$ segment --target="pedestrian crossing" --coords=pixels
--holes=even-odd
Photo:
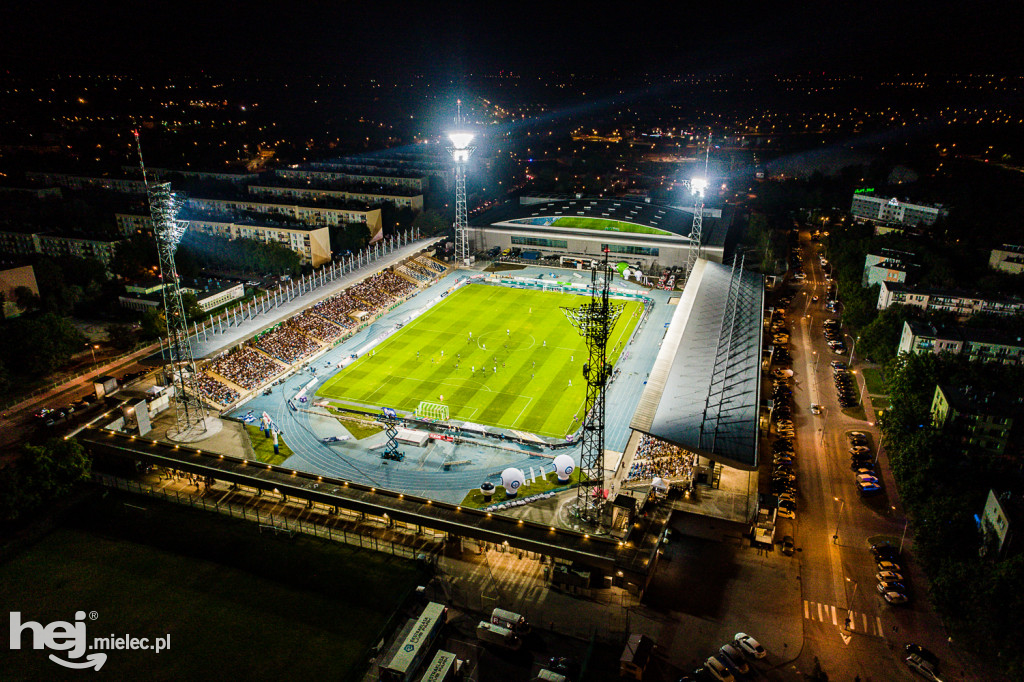
[[[803,600],[803,606],[804,618],[810,620],[824,623],[853,632],[880,637],[885,637],[882,622],[879,616],[862,612],[858,612],[835,606],[818,602]]]

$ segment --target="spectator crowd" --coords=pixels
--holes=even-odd
[[[284,370],[282,367],[266,356],[248,347],[244,347],[212,363],[208,369],[227,379],[246,390],[253,390]]]
[[[305,357],[312,354],[319,349],[320,344],[304,334],[290,321],[269,332],[264,333],[255,340],[254,346],[271,356],[288,364],[292,364]]]
[[[201,396],[206,399],[224,405],[228,405],[238,399],[240,395],[237,391],[229,387],[223,383],[207,374],[203,373],[198,375],[197,382],[197,387]]]
[[[683,449],[647,435],[643,433],[635,454],[626,481],[659,478],[676,480],[683,479],[688,480],[693,480],[694,468],[697,463],[697,455]]]

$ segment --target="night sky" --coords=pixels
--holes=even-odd
[[[528,75],[570,71],[593,73],[722,73],[818,71],[881,73],[938,71],[1016,74],[1024,70],[1024,48],[1019,35],[1023,3],[996,2],[730,3],[585,3],[586,10],[574,3],[498,2],[453,3],[411,2],[196,2],[185,0],[176,3],[70,2],[5,2],[0,10],[0,68],[22,71],[165,72],[171,64],[177,72],[286,73],[292,72],[399,77],[419,73],[435,76],[492,73],[509,70]]]

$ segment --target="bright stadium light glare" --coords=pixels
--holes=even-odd
[[[459,150],[467,148],[473,140],[473,134],[469,132],[450,132],[448,135],[450,141],[455,149]]]
[[[705,190],[708,185],[708,181],[704,178],[696,177],[691,179],[690,183],[692,189],[695,194],[703,196]]]

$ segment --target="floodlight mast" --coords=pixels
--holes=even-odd
[[[170,437],[194,438],[207,430],[205,408],[199,396],[198,382],[174,257],[177,247],[187,228],[188,222],[178,220],[176,216],[184,200],[172,192],[170,183],[149,184],[143,160],[139,132],[134,130],[144,182],[147,192],[158,251],[158,260],[162,281],[165,285],[162,290],[169,352],[169,372],[175,395],[176,430],[168,432]]]
[[[624,307],[621,303],[611,303],[609,297],[612,274],[608,261],[608,249],[604,248],[604,261],[599,265],[604,280],[598,281],[598,262],[593,263],[591,274],[591,301],[575,308],[562,307],[563,312],[585,339],[588,350],[588,361],[582,368],[587,387],[581,436],[582,446],[580,461],[580,472],[589,479],[580,484],[577,490],[576,515],[581,523],[598,530],[601,525],[604,500],[605,390],[612,369],[607,360],[607,343],[616,322]]]
[[[690,186],[695,195],[694,217],[689,238],[690,242],[688,251],[686,277],[688,277],[701,253],[702,231],[702,222],[705,191],[708,185],[708,160],[711,143],[711,134],[709,130],[703,177],[695,177],[690,180]]]
[[[468,230],[468,219],[465,180],[466,166],[470,157],[476,148],[471,145],[474,136],[472,132],[465,129],[465,122],[461,113],[461,100],[457,100],[456,129],[448,134],[451,145],[447,149],[451,155],[455,164],[455,188],[456,192],[455,209],[455,253],[456,261],[463,265],[469,265]]]

